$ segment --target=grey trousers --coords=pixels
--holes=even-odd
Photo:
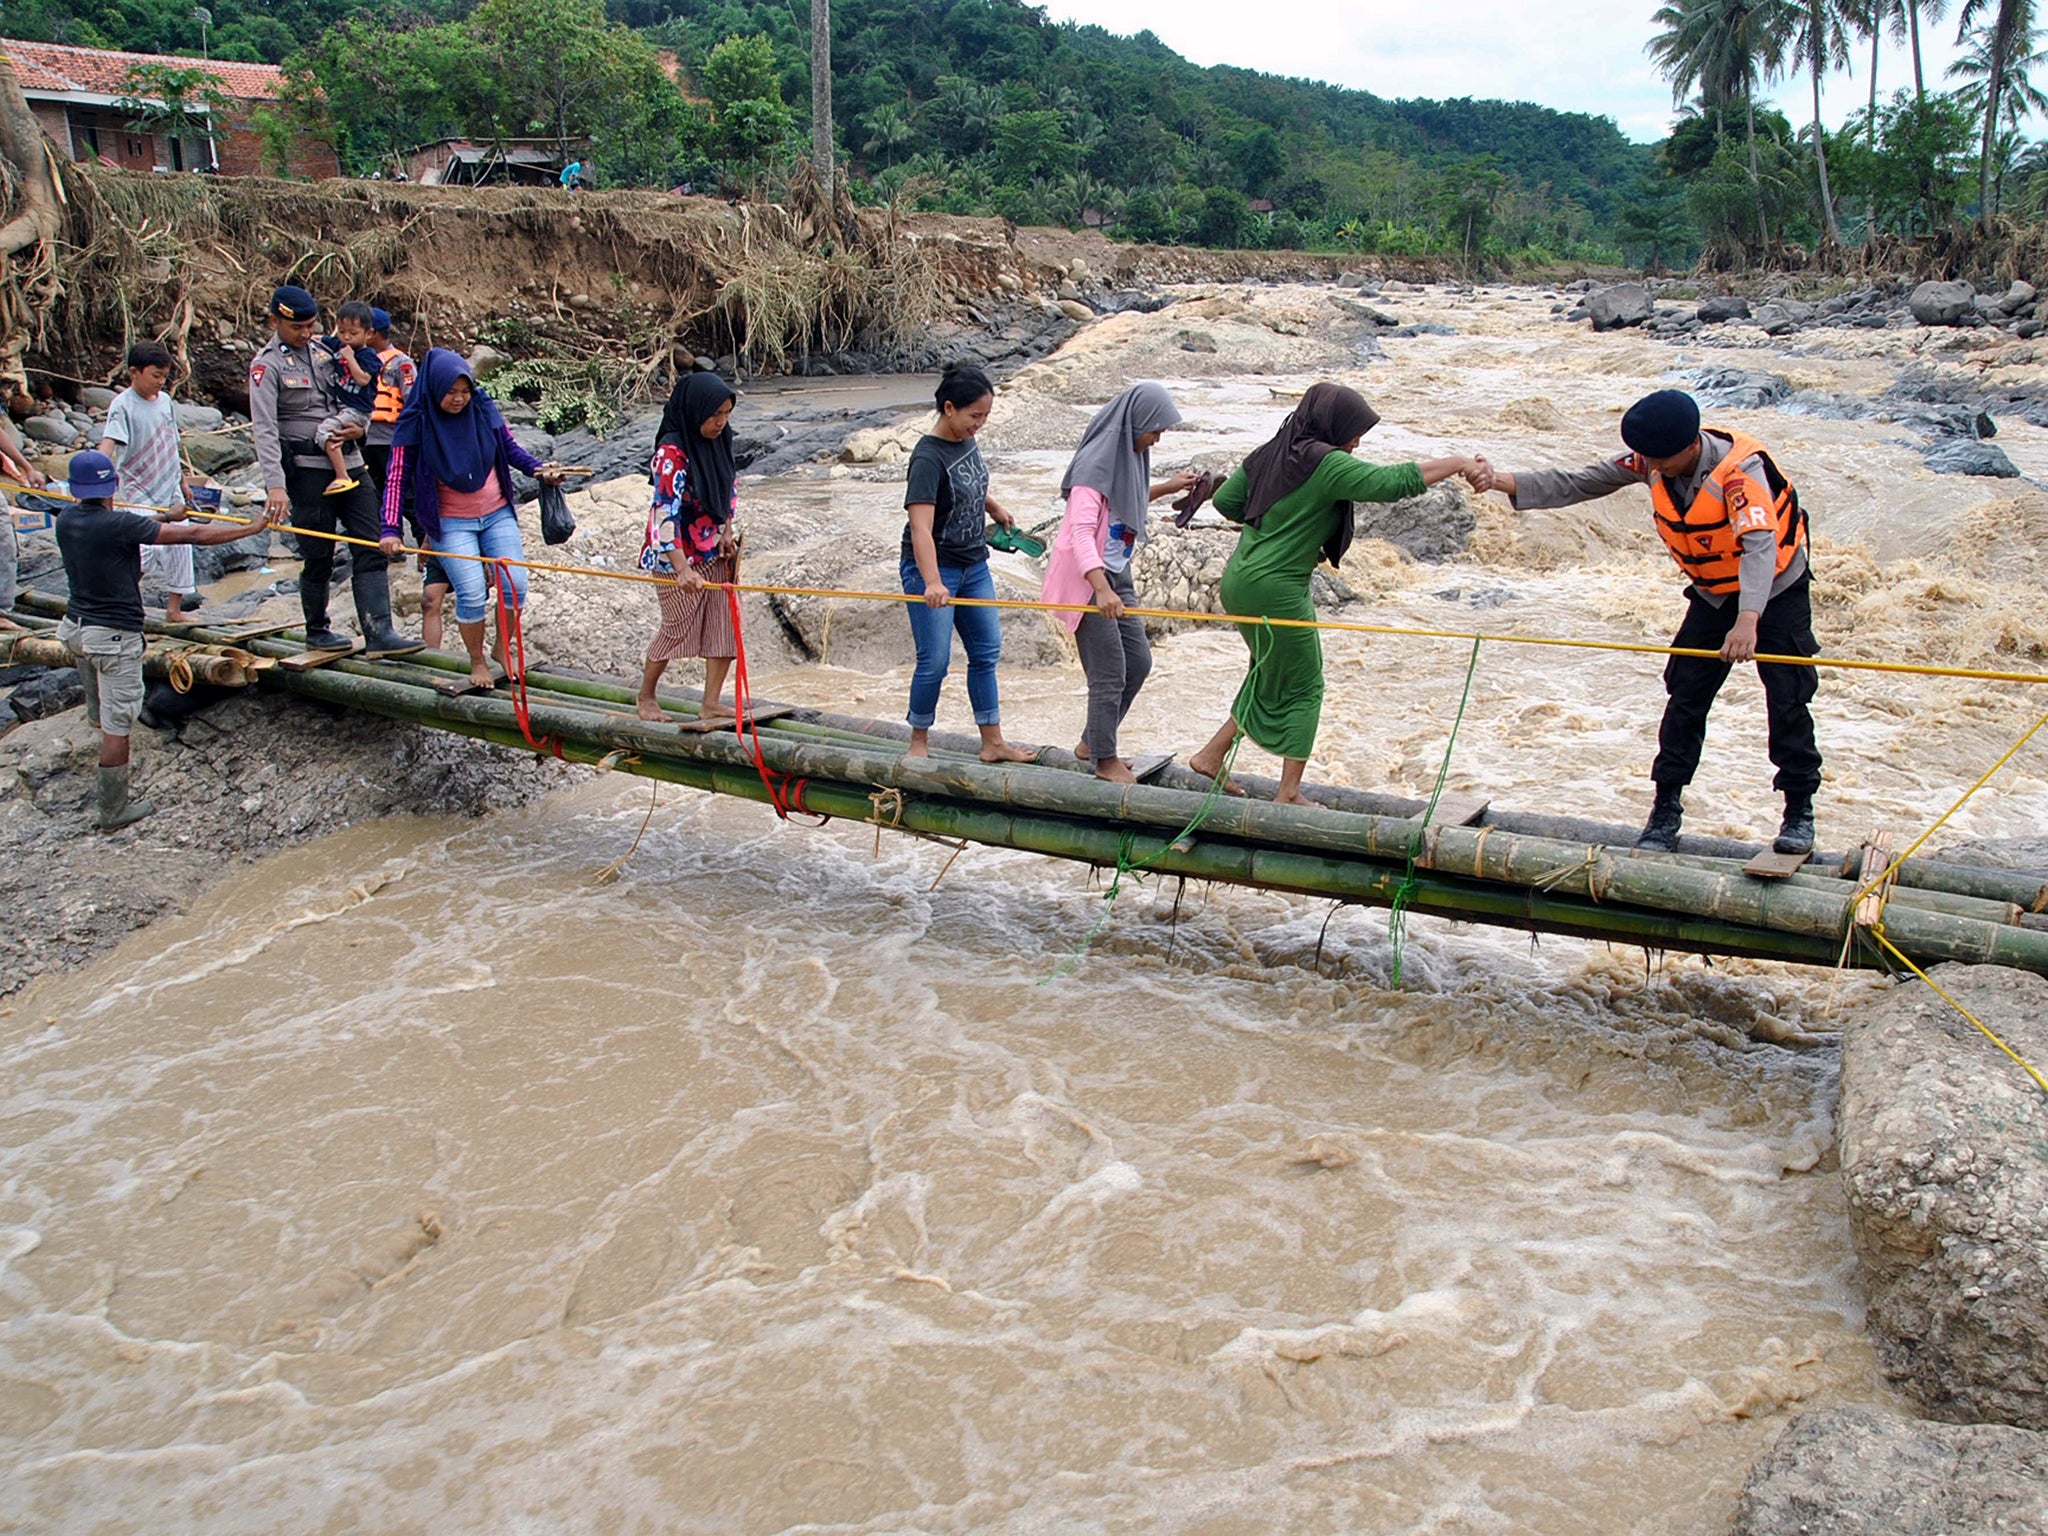
[[[0,501],[0,609],[11,610],[19,598],[17,536],[13,522],[12,508]]]
[[[1151,653],[1142,620],[1128,616],[1114,621],[1095,611],[1082,616],[1075,637],[1088,687],[1088,709],[1084,740],[1093,761],[1104,762],[1117,756],[1117,731],[1153,667]],[[1128,604],[1136,604],[1135,588],[1128,572],[1104,571],[1111,588]]]

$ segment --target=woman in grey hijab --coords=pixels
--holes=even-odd
[[[1186,472],[1154,485],[1150,479],[1150,449],[1182,417],[1164,386],[1149,381],[1132,386],[1099,410],[1086,430],[1061,486],[1068,506],[1054,542],[1040,600],[1070,606],[1058,616],[1074,634],[1090,692],[1086,728],[1076,752],[1102,779],[1132,782],[1132,764],[1117,754],[1117,732],[1151,669],[1151,656],[1142,621],[1124,611],[1137,600],[1130,569],[1137,547],[1144,542],[1150,502],[1185,491],[1196,477]]]

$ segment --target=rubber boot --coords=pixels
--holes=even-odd
[[[366,561],[359,563],[353,579],[356,606],[365,644],[365,659],[411,654],[424,650],[424,642],[407,639],[392,626],[389,593],[388,568]]]
[[[1809,792],[1788,792],[1785,796],[1785,808],[1782,823],[1773,845],[1775,851],[1782,854],[1811,853],[1815,845],[1815,827],[1813,811],[1813,795]]]
[[[130,801],[132,764],[113,767],[102,765],[99,770],[99,800],[98,829],[104,832],[111,832],[135,823],[152,814],[155,808],[149,800]]]
[[[1636,848],[1650,851],[1669,852],[1675,848],[1683,821],[1682,787],[1659,785],[1651,813],[1636,842]]]
[[[328,590],[324,584],[302,582],[300,594],[305,622],[306,646],[311,651],[352,651],[355,643],[351,638],[331,629],[328,616]]]

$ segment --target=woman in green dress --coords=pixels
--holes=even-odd
[[[1380,418],[1356,391],[1330,382],[1312,386],[1272,440],[1252,454],[1218,491],[1213,503],[1222,515],[1244,528],[1222,580],[1219,593],[1226,613],[1303,620],[1314,619],[1309,582],[1321,559],[1337,565],[1353,539],[1353,502],[1392,502],[1422,494],[1426,487],[1461,473],[1473,480],[1480,472],[1476,459],[1461,457],[1381,467],[1353,457],[1353,450]],[[1253,662],[1227,721],[1189,763],[1196,771],[1215,778],[1240,731],[1284,761],[1277,803],[1307,804],[1299,785],[1316,736],[1324,690],[1321,641],[1314,629],[1239,624]]]

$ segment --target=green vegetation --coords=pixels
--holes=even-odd
[[[1921,26],[1942,21],[1948,0],[1667,0],[1652,20],[1657,29],[1647,51],[1684,109],[1619,234],[1632,259],[1662,260],[1675,227],[1666,214],[1680,201],[1710,261],[1725,268],[1890,237],[1913,239],[1974,223],[1987,234],[2002,214],[2037,220],[2048,206],[2048,153],[2020,137],[2021,120],[2048,105],[2030,77],[2041,63],[2033,0],[1961,0],[1955,15],[1967,51],[1948,72],[1958,88],[1946,94],[1928,89],[1920,53]],[[1869,104],[1834,132],[1819,114],[1821,82],[1869,44]],[[1912,43],[1913,88],[1881,97],[1876,43],[1886,34]],[[1807,87],[1813,114],[1800,130],[1758,98],[1778,81]]]
[[[1631,187],[1652,165],[1608,120],[1503,102],[1404,102],[1316,83],[1192,65],[1154,38],[1052,23],[1021,0],[836,0],[833,23],[835,136],[859,200],[1106,229],[1119,237],[1232,245],[1327,248],[1498,261],[1618,259],[1614,236]],[[802,156],[810,94],[808,18],[788,0],[421,0],[394,7],[353,0],[211,0],[205,34],[189,0],[10,0],[0,15],[5,33],[102,46],[284,62],[292,79],[294,120],[328,138],[354,174],[390,167],[395,153],[448,134],[592,141],[587,162],[600,185],[743,184],[778,175]]]

